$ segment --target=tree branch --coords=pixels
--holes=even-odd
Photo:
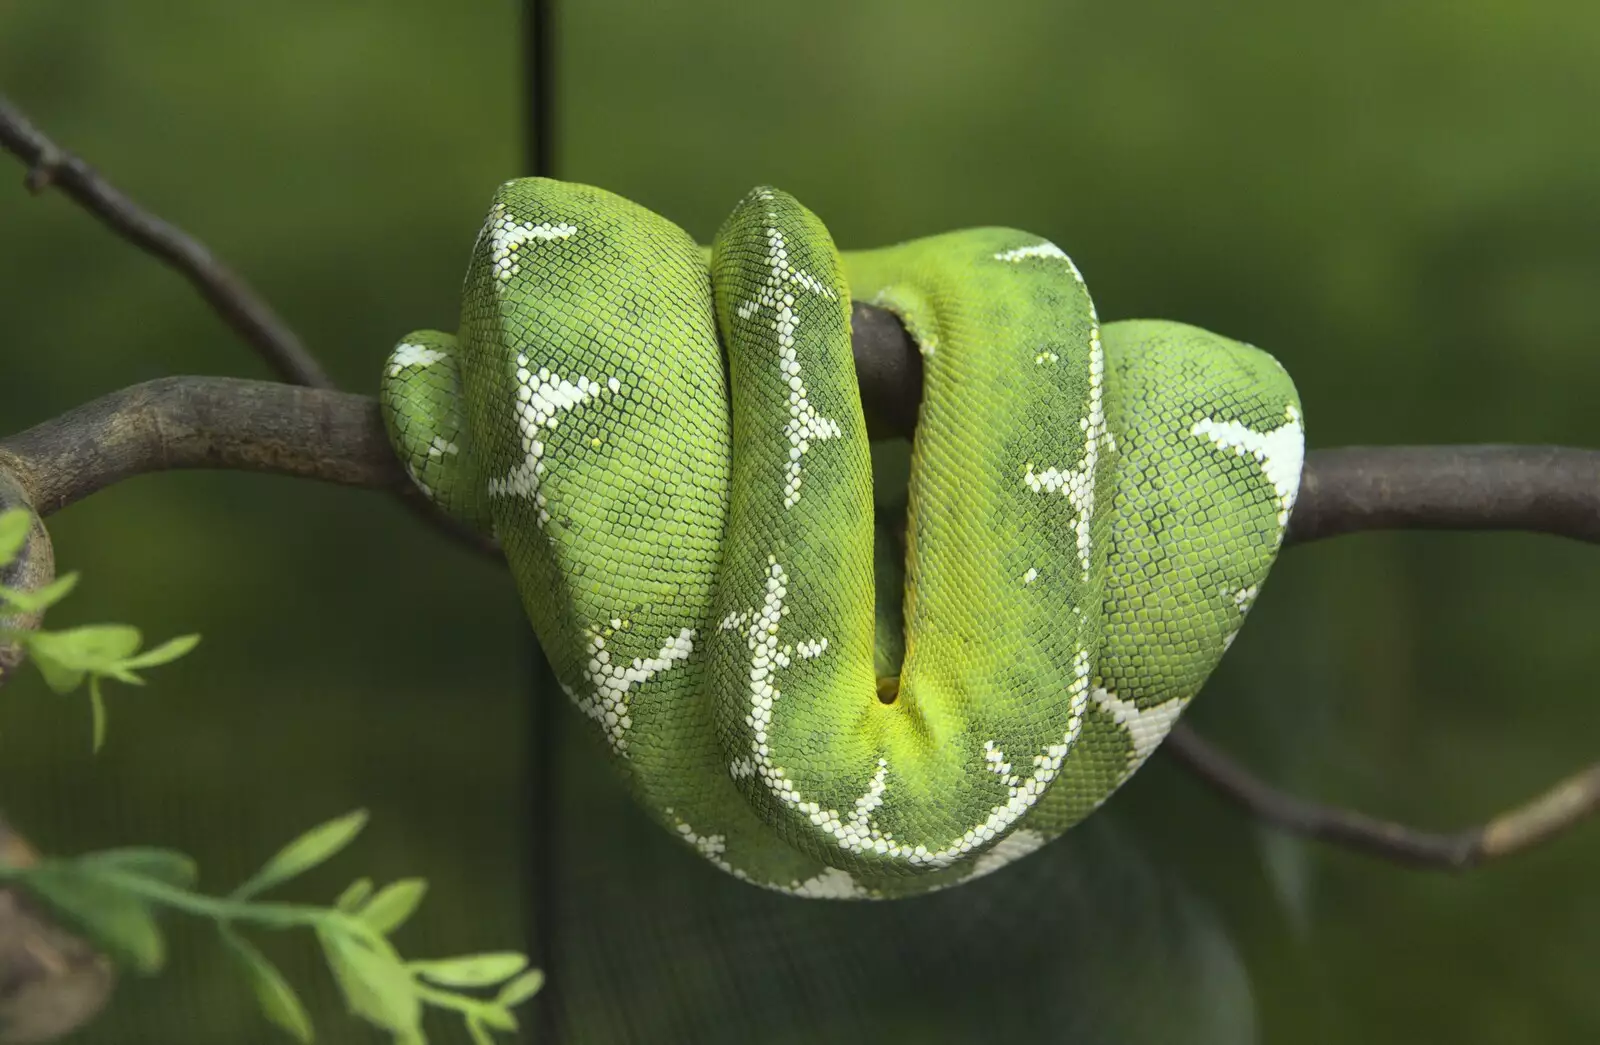
[[[102,396],[59,417],[0,440],[0,461],[20,480],[37,510],[46,516],[124,478],[155,471],[202,468],[264,472],[395,492],[411,486],[389,445],[373,397],[228,377],[178,376],[152,380]],[[1389,529],[1522,530],[1600,543],[1600,451],[1560,447],[1473,446],[1401,447],[1315,450],[1308,453],[1287,543],[1300,544],[1346,534]],[[885,428],[900,431],[904,425],[903,382],[916,372],[890,336],[876,329],[855,339],[863,395],[873,416],[901,418]],[[906,335],[893,318],[857,302],[856,314]]]
[[[222,377],[167,377],[114,392],[0,442],[0,468],[12,474],[40,515],[48,515],[106,486],[144,472],[199,468],[257,471],[390,491],[410,486],[386,440],[375,399],[351,394]],[[1291,519],[1290,540],[1300,544],[1344,534],[1393,528],[1523,530],[1600,543],[1600,451],[1553,447],[1465,447],[1365,448],[1313,451],[1306,458],[1300,498]],[[1537,801],[1453,836],[1431,834],[1340,809],[1309,803],[1270,788],[1182,725],[1166,744],[1174,756],[1215,790],[1280,829],[1416,866],[1460,869],[1526,849],[1600,810],[1600,763],[1571,779]],[[856,314],[870,317],[872,336],[857,337],[856,354],[867,359],[860,376],[880,415],[894,417],[913,368],[893,359],[900,347],[876,311],[857,303]]]
[[[311,388],[333,389],[332,381],[299,339],[250,285],[214,256],[204,244],[142,208],[80,158],[61,148],[35,127],[11,101],[0,94],[0,146],[29,165],[24,184],[34,194],[53,186],[89,211],[120,236],[180,272],[221,317],[268,362],[284,381]],[[408,482],[391,488],[414,512],[455,538],[484,553],[498,554],[495,543],[441,513]]]
[[[223,319],[267,360],[283,380],[312,387],[331,388],[333,383],[295,334],[253,290],[198,241],[142,208],[97,173],[88,163],[57,145],[35,127],[4,95],[0,95],[0,145],[29,166],[24,185],[35,194],[54,186],[128,241],[179,271]]]
[[[1299,543],[1363,531],[1409,529],[1448,530],[1514,530],[1549,534],[1600,544],[1600,452],[1552,446],[1482,446],[1346,448],[1315,451],[1316,467],[1303,472],[1298,504],[1291,520],[1288,543]]]
[[[225,469],[282,474],[345,485],[397,491],[412,485],[388,443],[376,399],[337,391],[227,377],[168,377],[152,380],[108,394],[0,442],[0,464],[10,463],[37,512],[46,516],[118,481],[147,472],[184,469]]]
[[[1600,810],[1600,761],[1569,777],[1527,803],[1500,814],[1484,824],[1454,833],[1434,833],[1382,820],[1361,813],[1303,800],[1279,791],[1238,765],[1184,724],[1177,725],[1169,735],[1163,748],[1222,796],[1278,830],[1335,844],[1409,866],[1460,871],[1491,860],[1514,855],[1554,838]]]

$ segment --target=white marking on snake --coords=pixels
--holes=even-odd
[[[528,357],[520,352],[516,358],[517,401],[515,419],[521,436],[524,459],[504,477],[490,480],[488,488],[491,495],[520,496],[534,500],[540,528],[550,519],[545,496],[540,487],[545,470],[546,430],[556,430],[563,414],[578,408],[605,392],[615,396],[621,394],[621,383],[614,377],[608,378],[604,386],[585,376],[579,376],[576,383],[570,382],[544,368],[535,373],[530,370]]]
[[[729,869],[727,862],[721,858],[726,848],[726,838],[722,835],[697,835],[687,823],[680,821],[677,826],[678,832],[688,843],[692,845],[706,858],[724,869]]]
[[[1031,258],[1039,258],[1065,260],[1070,260],[1068,255],[1052,242],[1045,241],[1035,245],[1011,249],[994,255],[995,260],[1006,262],[1016,262]]]
[[[1278,522],[1280,534],[1286,526],[1296,500],[1304,456],[1303,428],[1299,412],[1294,404],[1285,407],[1285,423],[1268,432],[1258,432],[1236,421],[1219,422],[1208,418],[1196,422],[1191,429],[1191,435],[1207,437],[1222,449],[1230,449],[1241,456],[1250,455],[1259,463],[1268,482],[1273,486],[1279,503]]]
[[[1085,281],[1079,269],[1067,253],[1050,241],[1044,241],[1038,244],[1012,249],[995,254],[993,259],[1004,262],[1016,263],[1033,258],[1066,261],[1076,281],[1081,285],[1085,285]]]
[[[753,731],[751,746],[752,760],[760,774],[780,797],[794,793],[792,783],[784,778],[783,770],[773,764],[769,756],[768,730],[771,725],[773,706],[782,694],[775,684],[777,672],[789,664],[789,657],[779,648],[778,623],[784,612],[783,602],[787,593],[788,575],[774,557],[769,556],[763,605],[761,611],[747,610],[724,619],[723,626],[734,625],[729,630],[744,627],[747,647],[752,653],[750,673],[751,713],[745,719]]]
[[[1019,827],[974,861],[971,874],[964,880],[968,881],[988,874],[1042,847],[1048,839],[1043,833]]]
[[[780,376],[789,388],[789,419],[784,426],[784,433],[790,443],[783,502],[785,509],[792,508],[799,500],[802,481],[803,459],[812,442],[841,437],[841,428],[836,420],[820,416],[809,399],[795,348],[795,333],[800,323],[793,286],[834,301],[837,297],[835,291],[790,263],[785,237],[777,227],[768,227],[768,275],[756,298],[738,305],[737,311],[740,318],[748,320],[763,308],[773,310],[772,329],[776,330]]]
[[[1226,586],[1222,590],[1223,594],[1229,596],[1242,616],[1250,610],[1259,592],[1259,585],[1249,585],[1251,586],[1231,592]],[[1228,651],[1240,632],[1240,626],[1236,625],[1223,639],[1224,652]]]
[[[938,337],[924,325],[920,327],[910,321],[907,314],[914,308],[914,304],[902,300],[902,289],[896,285],[880,289],[869,302],[876,306],[895,313],[906,326],[920,354],[925,358],[935,356],[938,346]]]
[[[1063,470],[1053,466],[1037,473],[1029,462],[1022,482],[1033,492],[1051,494],[1059,492],[1069,500],[1076,515],[1074,527],[1082,575],[1085,581],[1089,579],[1091,560],[1091,528],[1095,499],[1095,481],[1102,440],[1107,436],[1103,397],[1104,353],[1097,324],[1091,328],[1090,359],[1090,391],[1088,413],[1078,424],[1085,434],[1084,453],[1077,468]]]
[[[629,691],[689,657],[693,650],[694,629],[683,628],[677,636],[667,639],[655,657],[633,659],[629,665],[612,664],[603,633],[591,632],[589,661],[584,674],[591,687],[591,693],[581,698],[574,696],[574,702],[579,710],[600,724],[613,751],[621,757],[627,757],[626,730],[632,726]]]
[[[1092,691],[1093,700],[1122,727],[1129,736],[1132,746],[1127,773],[1136,768],[1151,754],[1168,732],[1188,702],[1188,698],[1174,698],[1159,704],[1142,708],[1132,701],[1123,699],[1102,688],[1096,687]]]
[[[570,237],[579,231],[577,227],[564,222],[535,224],[531,222],[518,220],[507,211],[503,203],[497,203],[492,210],[487,223],[491,244],[491,259],[493,275],[502,282],[521,272],[517,256],[522,246],[528,242],[562,240]]]
[[[777,671],[788,664],[779,647],[780,620],[785,616],[789,577],[775,557],[769,555],[762,610],[751,611],[745,631],[747,649],[752,653],[749,676],[751,712],[745,719],[752,732],[750,759],[769,791],[807,817],[811,823],[836,840],[840,849],[859,854],[871,853],[935,867],[947,867],[983,849],[1005,834],[1041,797],[1079,737],[1089,696],[1092,661],[1088,648],[1079,648],[1074,659],[1068,721],[1060,744],[1049,744],[1032,758],[1033,774],[1023,780],[994,740],[984,742],[984,758],[1007,786],[1008,800],[990,809],[985,819],[943,845],[931,850],[925,845],[899,841],[881,829],[872,814],[883,805],[887,788],[888,760],[880,758],[870,781],[847,815],[805,799],[785,770],[772,759],[769,744],[774,705],[783,695],[775,684]]]
[[[803,882],[796,882],[787,887],[780,887],[784,891],[800,897],[827,899],[842,899],[863,898],[871,895],[849,873],[837,868],[829,867],[816,876]]]
[[[446,440],[442,436],[434,435],[430,442],[427,454],[431,457],[440,457],[447,454],[455,454],[459,452],[459,446],[452,441]]]
[[[726,850],[726,836],[717,834],[700,835],[688,823],[677,817],[672,808],[668,807],[663,811],[672,818],[679,836],[687,843],[695,848],[701,855],[720,869],[733,875],[738,878],[748,880],[748,875],[742,870],[734,867],[723,857]]]
[[[390,355],[389,377],[398,376],[402,370],[410,366],[426,366],[449,358],[446,352],[413,343],[400,343]]]
[[[1024,585],[1032,585],[1039,576],[1039,571],[1035,568],[1029,568],[1023,576],[1023,581]]]

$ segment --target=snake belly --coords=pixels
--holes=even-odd
[[[501,186],[470,258],[458,334],[414,331],[388,357],[380,397],[390,439],[417,486],[449,515],[499,539],[533,628],[562,685],[647,810],[712,864],[750,883],[810,898],[887,898],[921,893],[978,877],[1040,847],[1101,804],[1151,754],[1237,634],[1283,539],[1304,459],[1300,405],[1291,379],[1267,353],[1189,326],[1152,320],[1101,325],[1081,275],[1064,251],[1035,235],[1004,228],[971,229],[842,256],[817,216],[777,189],[756,189],[729,215],[708,252],[670,221],[597,187],[522,178]],[[925,371],[902,533],[874,517],[873,471],[849,339],[852,297],[894,311],[919,346]]]

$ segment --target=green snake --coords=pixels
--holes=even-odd
[[[1176,322],[1100,323],[1080,271],[1060,248],[1036,235],[1004,228],[973,229],[842,255],[818,218],[782,191],[757,188],[727,218],[708,251],[664,217],[596,187],[525,178],[500,186],[470,258],[458,333],[411,332],[387,359],[380,396],[390,439],[416,485],[448,514],[499,540],[530,620],[559,680],[648,811],[707,860],[744,881],[804,897],[875,898],[917,894],[977,877],[1039,847],[1094,810],[1147,759],[1236,636],[1284,537],[1304,461],[1301,406],[1289,375],[1264,351]],[[852,298],[896,313],[921,351],[925,377],[900,515],[879,506],[901,492],[877,490],[851,348]]]

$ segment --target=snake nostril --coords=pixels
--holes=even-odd
[[[879,678],[876,686],[877,696],[880,702],[885,705],[893,704],[898,697],[900,680],[898,676]]]

